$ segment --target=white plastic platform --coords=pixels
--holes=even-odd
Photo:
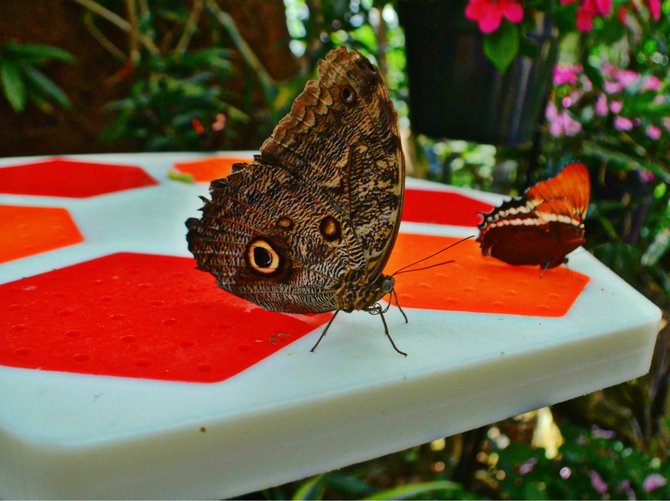
[[[578,248],[570,258],[570,269],[587,275],[590,281],[564,317],[545,317],[406,308],[409,325],[393,306],[386,317],[394,340],[409,356],[401,357],[390,348],[377,317],[361,312],[339,315],[316,353],[308,352],[322,330],[317,329],[242,372],[220,383],[191,383],[93,375],[0,366],[0,498],[215,498],[232,497],[397,451],[584,394],[643,375],[648,371],[661,315],[660,310],[585,251]],[[68,156],[72,159],[140,165],[161,184],[84,199],[0,194],[0,204],[69,208],[85,242],[0,264],[0,285],[117,252],[138,252],[187,257],[184,220],[196,214],[208,185],[178,183],[166,177],[174,161],[197,158],[193,153]],[[460,236],[473,234],[472,228],[403,222],[400,232]],[[500,197],[408,179],[408,187],[453,191],[495,202]],[[0,167],[33,159],[1,159]]]

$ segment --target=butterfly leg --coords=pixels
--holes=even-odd
[[[321,335],[317,341],[311,349],[310,352],[314,352],[321,341],[325,336],[334,319],[341,310],[336,310],[332,317],[331,318],[322,332]]]
[[[389,332],[387,324],[384,317],[384,313],[382,307],[378,304],[366,311],[372,314],[378,314],[382,321],[384,328],[384,332],[391,344],[395,351],[402,355],[406,357],[408,353],[402,352],[404,351],[399,350],[391,336]]]

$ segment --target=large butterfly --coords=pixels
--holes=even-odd
[[[394,291],[394,278],[382,273],[397,237],[403,200],[405,169],[397,116],[378,69],[357,51],[342,47],[332,51],[318,64],[319,80],[308,81],[303,91],[296,99],[289,114],[280,121],[251,164],[237,163],[227,178],[214,180],[210,187],[211,201],[203,198],[202,219],[187,219],[189,250],[194,254],[199,269],[213,274],[221,288],[272,311],[297,313],[364,310],[384,316],[378,299]],[[385,332],[398,352],[389,334],[384,320]]]
[[[585,232],[584,221],[587,213],[590,193],[590,183],[588,171],[584,164],[576,162],[566,165],[558,175],[533,186],[526,191],[523,196],[505,202],[490,213],[483,215],[484,219],[479,226],[480,233],[477,239],[484,255],[490,255],[513,265],[538,265],[544,270],[555,267],[567,261],[566,255],[577,247],[585,242]]]

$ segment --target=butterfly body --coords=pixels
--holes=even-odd
[[[360,53],[342,47],[329,53],[319,64],[319,80],[309,81],[304,90],[296,99],[289,114],[281,120],[251,163],[235,165],[229,177],[212,181],[210,188],[211,201],[206,199],[200,219],[192,218],[187,221],[189,250],[194,254],[199,269],[212,273],[221,288],[272,311],[295,313],[314,313],[332,311],[374,310],[378,300],[393,290],[393,278],[382,274],[398,231],[404,191],[404,163],[396,114],[378,70]]]
[[[584,222],[588,208],[590,184],[587,168],[581,163],[573,163],[568,165],[555,177],[539,183],[527,190],[523,196],[505,202],[488,214],[484,214],[484,219],[479,226],[480,234],[478,238],[484,255],[490,255],[510,264],[517,265],[538,265],[544,269],[555,267],[565,262],[567,254],[585,242],[585,231]]]

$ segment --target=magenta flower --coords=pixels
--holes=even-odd
[[[631,485],[630,480],[626,479],[621,481],[617,487],[616,493],[619,494],[623,492],[629,500],[635,500],[636,498],[635,493]]]
[[[589,475],[591,484],[594,489],[597,492],[602,495],[607,493],[608,489],[607,483],[604,481],[597,471],[591,470]]]
[[[578,76],[583,70],[581,65],[576,65],[562,66],[558,65],[554,68],[553,77],[553,81],[554,85],[561,85],[568,84],[573,85],[577,84],[578,80]]]
[[[534,468],[538,461],[537,458],[530,458],[530,459],[526,461],[519,466],[519,474],[521,475],[525,475],[533,471]]]
[[[577,27],[579,31],[586,32],[591,31],[593,24],[593,18],[597,16],[602,17],[607,15],[611,12],[612,0],[583,0],[578,9],[577,16]]]
[[[622,101],[612,101],[610,104],[610,110],[614,113],[618,113],[622,110],[623,106],[623,105]]]
[[[466,18],[477,22],[481,32],[486,34],[494,32],[500,27],[503,17],[513,23],[519,23],[523,18],[523,10],[521,5],[515,0],[469,0],[465,13]]]
[[[582,128],[581,123],[573,119],[568,112],[564,110],[559,113],[558,109],[554,103],[550,101],[547,106],[545,113],[546,118],[547,118],[549,131],[552,136],[557,137],[564,135],[569,136],[573,136],[581,132]]]
[[[640,76],[637,72],[630,70],[619,70],[616,76],[618,80],[624,88],[631,87],[637,83]]]
[[[605,117],[608,113],[608,104],[606,95],[601,93],[598,96],[595,107],[595,112],[598,116]]]
[[[619,92],[623,89],[623,85],[619,82],[605,81],[603,85],[605,92],[609,94],[614,94]]]
[[[593,14],[589,11],[580,6],[577,13],[577,29],[582,32],[590,32],[593,26]]]
[[[661,135],[661,129],[653,124],[649,124],[646,129],[646,133],[649,138],[653,140],[657,140],[660,139]]]
[[[651,15],[654,20],[658,21],[661,17],[661,0],[647,0],[646,3]]]
[[[617,130],[622,131],[628,131],[633,129],[634,125],[632,120],[626,117],[617,116],[614,121],[614,126]]]
[[[662,83],[661,79],[653,75],[648,75],[643,81],[641,88],[642,91],[646,91],[648,90],[653,91],[657,91],[661,88]]]
[[[643,482],[643,489],[648,493],[653,491],[661,487],[664,487],[669,482],[663,476],[657,473],[652,473],[645,478]]]

